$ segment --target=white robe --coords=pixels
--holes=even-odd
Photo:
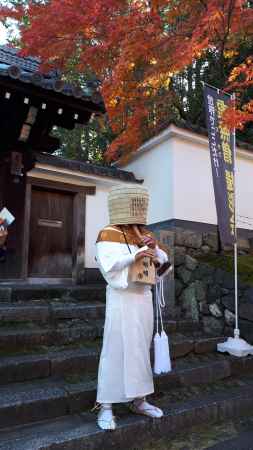
[[[127,245],[121,243],[102,241],[97,244],[97,260],[101,271],[107,283],[106,298],[106,312],[103,345],[99,364],[97,398],[97,403],[115,403],[128,402],[138,397],[142,397],[154,392],[153,375],[150,360],[150,349],[153,333],[153,308],[151,286],[138,283],[129,283],[128,278],[129,265],[134,261],[134,257],[138,247],[134,245],[129,246],[132,253],[130,254]],[[161,265],[168,260],[166,253],[157,247],[156,252]]]

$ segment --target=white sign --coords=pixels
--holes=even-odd
[[[11,225],[15,219],[15,218],[6,207],[2,209],[0,213],[0,217],[2,220],[6,222],[7,226]]]

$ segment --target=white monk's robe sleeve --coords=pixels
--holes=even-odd
[[[104,241],[96,243],[97,261],[98,264],[103,276],[108,284],[110,286],[117,289],[126,289],[128,286],[128,274],[129,266],[134,262],[135,258],[135,252],[130,254],[125,244],[120,243]]]

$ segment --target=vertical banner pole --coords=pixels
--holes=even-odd
[[[238,338],[240,335],[238,315],[238,256],[237,233],[237,188],[236,190],[237,184],[237,174],[236,151],[236,132],[234,127],[233,132],[233,144],[234,166],[234,228],[235,232],[234,253],[234,279],[235,301],[235,321],[234,338]],[[235,94],[233,94],[232,99],[234,103],[234,109],[235,107]]]
[[[238,259],[237,242],[235,242],[234,245],[234,279],[235,299],[235,328],[234,333],[235,337],[239,337],[240,334],[238,320]]]
[[[237,179],[236,150],[236,139],[235,128],[232,133],[222,122],[222,116],[225,109],[229,107],[229,98],[233,100],[235,109],[235,94],[231,95],[221,92],[216,88],[205,83],[204,86],[204,97],[205,101],[211,163],[218,225],[221,242],[225,245],[234,248],[234,276],[235,308],[235,320],[234,337],[229,337],[225,342],[217,344],[217,350],[221,352],[227,352],[240,358],[249,354],[253,355],[253,346],[249,345],[244,339],[240,338],[239,322],[238,295],[238,253],[237,230],[237,193],[236,189]]]

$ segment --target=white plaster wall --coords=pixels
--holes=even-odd
[[[172,126],[142,146],[138,154],[124,169],[133,171],[137,178],[144,178],[144,184],[150,190],[151,200],[148,221],[152,223],[173,219],[214,224],[217,224],[217,219],[214,195],[208,139],[204,136]],[[253,192],[253,153],[242,149],[238,147],[236,160],[237,170],[236,184],[237,195],[238,226],[242,228],[253,229],[253,208],[252,204]]]
[[[237,186],[237,199],[238,221],[238,226],[241,228],[253,229],[253,155],[247,154],[242,152],[238,155]],[[245,216],[247,217],[240,217]]]
[[[148,218],[148,223],[153,223],[163,221],[173,217],[173,155],[171,151],[171,141],[167,140],[142,152],[132,161],[123,168],[126,170],[133,171],[137,179],[144,179],[143,185],[149,189],[150,196],[150,200]]]
[[[174,218],[184,220],[216,224],[216,214],[212,181],[210,158],[207,144],[196,143],[188,141],[178,137],[172,137],[174,182],[173,187],[174,211]]]
[[[175,218],[185,220],[214,224],[217,224],[217,219],[213,187],[210,157],[207,139],[202,143],[194,142],[178,137],[172,138],[174,180],[173,191],[173,201]],[[245,151],[238,149],[236,158],[237,172],[236,184],[237,196],[238,226],[247,229],[253,228],[253,209],[252,205],[253,187],[253,156]],[[252,217],[251,221],[239,216],[243,216]]]
[[[97,267],[95,259],[95,243],[99,232],[103,227],[107,225],[109,220],[108,217],[107,198],[109,187],[107,186],[96,186],[96,195],[86,195],[86,225],[85,248],[85,268],[93,268]]]

